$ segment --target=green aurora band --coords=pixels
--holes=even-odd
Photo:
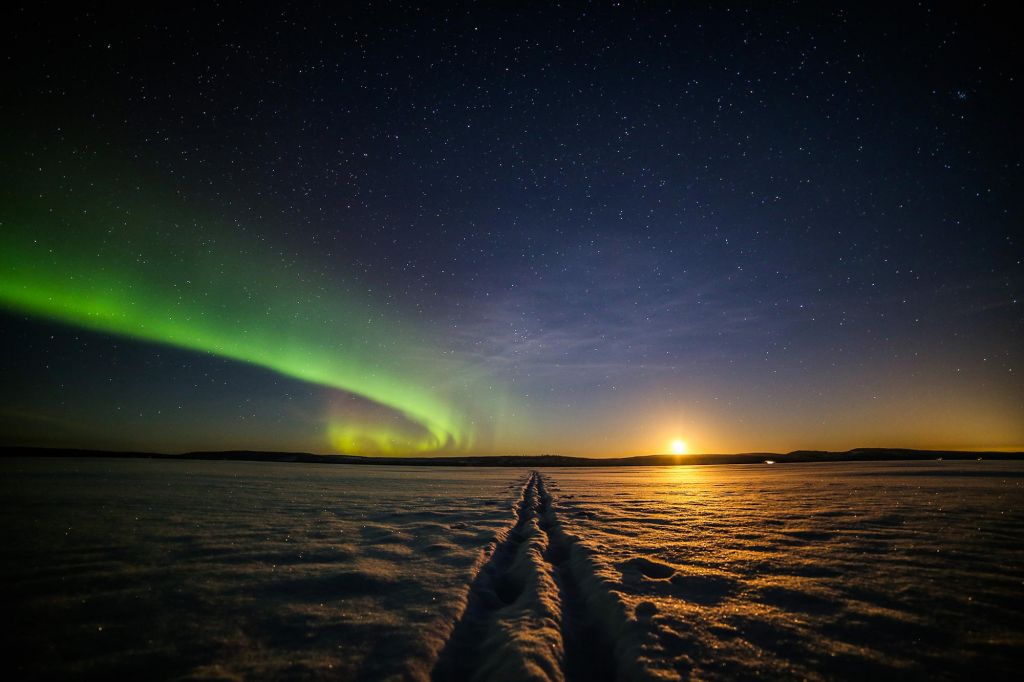
[[[287,376],[356,394],[398,412],[394,420],[327,417],[325,439],[336,451],[363,454],[406,454],[467,450],[477,441],[476,421],[452,403],[478,382],[475,370],[446,354],[430,352],[431,344],[385,315],[394,312],[340,287],[336,281],[268,248],[260,239],[226,227],[228,221],[199,221],[180,198],[152,200],[133,186],[125,190],[116,179],[107,178],[108,187],[97,189],[93,180],[88,199],[63,186],[6,186],[0,211],[0,307],[93,330],[214,354],[266,368]]]

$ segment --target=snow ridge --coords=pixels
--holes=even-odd
[[[659,670],[654,664],[657,659],[649,654],[659,647],[652,640],[650,630],[638,620],[621,596],[617,586],[621,584],[621,573],[599,557],[599,551],[589,545],[582,539],[565,531],[555,512],[550,495],[541,479],[538,483],[541,497],[542,526],[546,527],[554,565],[561,589],[567,649],[567,680],[622,680],[637,681],[677,679],[678,675],[670,670]]]
[[[541,475],[532,471],[516,507],[516,521],[472,581],[466,608],[444,647],[430,676],[437,682],[489,680],[532,680],[544,682],[654,679],[655,675],[640,664],[642,632],[637,629],[618,593],[613,590],[613,579],[591,550],[563,530]]]

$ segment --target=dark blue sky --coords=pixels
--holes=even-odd
[[[433,7],[377,2],[362,9],[302,6],[67,14],[53,6],[8,11],[2,114],[8,173],[20,181],[36,172],[65,189],[61,203],[114,201],[136,184],[159,205],[166,197],[275,255],[287,266],[326,280],[325,296],[358,293],[425,337],[423,358],[402,358],[401,367],[443,359],[473,370],[479,384],[443,397],[487,425],[466,448],[482,452],[638,453],[664,451],[675,437],[702,451],[891,446],[1024,448],[1021,154],[1019,68],[1009,16],[985,5],[954,12],[913,5],[835,8],[796,2],[776,7],[595,4]],[[87,330],[8,308],[4,315],[0,432],[8,442],[169,449],[228,447],[333,451],[324,422],[343,420],[357,397],[232,359]],[[217,256],[244,270],[246,254],[227,252]],[[82,181],[100,168],[108,182]]]

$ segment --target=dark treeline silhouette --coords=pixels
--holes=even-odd
[[[983,452],[872,448],[859,448],[841,452],[809,450],[799,450],[787,453],[753,453],[670,455],[666,454],[610,458],[594,458],[553,455],[435,456],[423,457],[382,457],[343,455],[321,455],[308,453],[245,451],[201,451],[173,454],[129,451],[110,451],[60,448],[0,447],[0,457],[93,457],[248,461],[390,465],[413,466],[535,467],[601,467],[687,465],[777,463],[920,460],[1001,460],[1024,459],[1024,452]]]

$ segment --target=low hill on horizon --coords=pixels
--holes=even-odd
[[[0,457],[92,457],[282,462],[406,466],[549,467],[603,467],[774,463],[922,460],[971,460],[980,459],[1007,460],[1024,459],[1024,452],[925,450],[894,448],[859,448],[843,451],[798,450],[787,453],[756,452],[752,453],[674,455],[665,454],[604,458],[594,458],[548,454],[538,455],[439,456],[417,457],[384,457],[345,455],[323,455],[300,452],[274,452],[241,450],[223,451],[198,451],[175,454],[149,452],[7,446],[0,448]]]

